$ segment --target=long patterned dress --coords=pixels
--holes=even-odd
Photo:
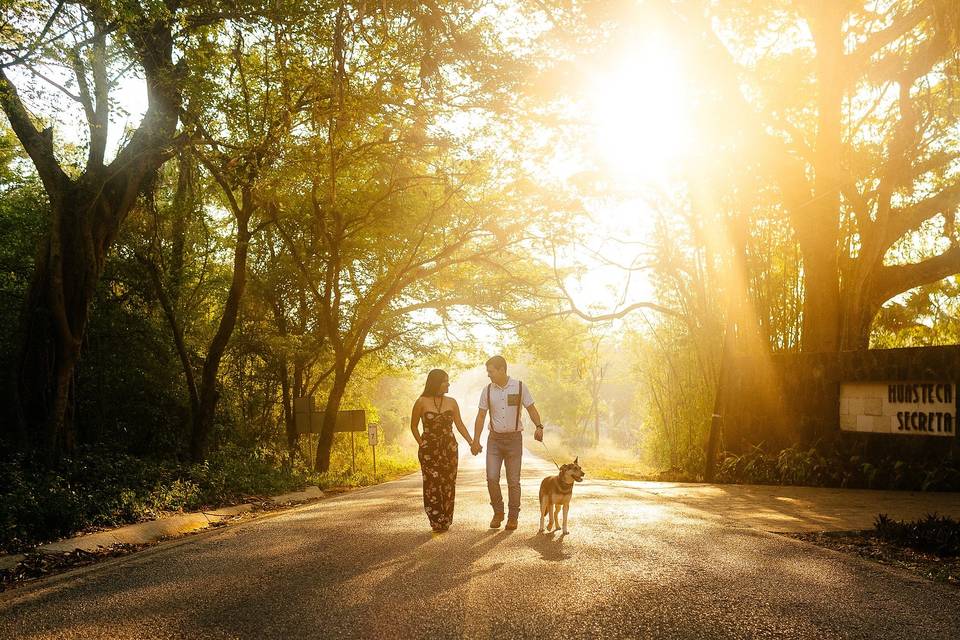
[[[445,530],[452,524],[454,507],[458,457],[458,446],[452,430],[453,413],[450,409],[439,413],[427,411],[423,415],[423,436],[418,455],[422,470],[424,508],[433,530]]]

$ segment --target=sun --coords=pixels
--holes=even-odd
[[[601,67],[586,88],[585,104],[588,110],[588,119],[594,131],[592,142],[594,154],[606,172],[614,179],[631,181],[662,178],[678,160],[689,153],[695,141],[691,104],[692,94],[681,64],[679,52],[662,39],[655,38],[631,46],[612,59],[610,65]]]

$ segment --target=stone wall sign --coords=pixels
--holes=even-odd
[[[840,430],[857,432],[955,437],[958,425],[956,384],[945,382],[858,382],[840,384]]]

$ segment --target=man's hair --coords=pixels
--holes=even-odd
[[[507,363],[504,357],[500,355],[495,355],[486,361],[486,366],[493,366],[494,368],[501,369],[505,371],[507,370]]]

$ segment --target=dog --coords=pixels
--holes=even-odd
[[[585,475],[578,463],[578,456],[573,463],[561,465],[559,475],[546,477],[541,483],[539,492],[540,510],[540,524],[539,533],[544,532],[544,518],[549,516],[548,531],[553,531],[560,528],[558,518],[560,507],[563,506],[563,519],[562,532],[564,536],[568,533],[567,526],[568,514],[574,483],[582,481]]]

